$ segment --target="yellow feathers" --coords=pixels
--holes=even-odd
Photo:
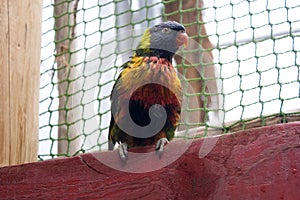
[[[150,47],[151,37],[150,30],[151,29],[147,28],[142,37],[140,43],[138,47],[140,49],[149,50],[150,52]]]

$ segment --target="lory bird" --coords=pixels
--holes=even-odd
[[[188,35],[186,34],[184,26],[174,21],[163,22],[151,28],[146,29],[133,55],[129,61],[122,65],[122,70],[113,88],[111,96],[111,109],[112,115],[109,130],[108,141],[109,139],[109,150],[113,150],[115,143],[119,143],[119,153],[122,160],[127,161],[127,149],[132,147],[141,146],[156,145],[157,152],[161,157],[164,147],[164,145],[174,138],[174,133],[180,119],[182,92],[181,83],[172,64],[172,58],[179,47],[183,45],[187,46],[188,40]]]

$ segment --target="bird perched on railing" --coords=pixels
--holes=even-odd
[[[132,147],[141,146],[155,145],[158,154],[161,157],[165,144],[173,139],[175,130],[179,122],[181,109],[182,90],[180,81],[172,64],[172,58],[179,47],[183,45],[187,46],[188,38],[184,26],[174,21],[169,21],[158,24],[151,28],[146,29],[137,48],[129,61],[122,65],[122,70],[113,88],[111,96],[111,119],[108,138],[109,144],[109,150],[113,150],[115,143],[119,143],[119,154],[122,160],[126,162],[128,154],[127,149]]]

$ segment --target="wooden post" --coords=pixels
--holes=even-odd
[[[164,1],[165,9],[165,15],[168,20],[173,21],[177,21],[184,24],[187,24],[186,31],[190,36],[197,36],[192,41],[191,39],[187,49],[191,52],[185,53],[185,58],[180,56],[175,56],[175,59],[178,64],[183,64],[194,65],[194,67],[189,67],[185,68],[179,67],[178,70],[185,78],[192,79],[199,78],[199,80],[189,81],[189,93],[199,94],[208,93],[208,96],[190,96],[188,101],[189,103],[188,107],[191,109],[205,108],[203,110],[186,113],[182,113],[182,119],[190,123],[199,123],[208,121],[208,116],[205,110],[206,108],[215,109],[213,119],[209,119],[209,123],[214,126],[222,126],[224,116],[221,110],[223,109],[223,98],[221,94],[222,88],[222,83],[218,78],[217,71],[213,63],[213,56],[212,52],[213,46],[208,37],[205,26],[203,22],[203,17],[200,9],[204,7],[203,0],[195,0],[185,1],[181,0],[179,1]],[[178,12],[176,11],[190,9],[194,8],[196,9],[188,12]],[[201,80],[201,78],[206,80]]]
[[[10,165],[36,161],[37,159],[38,135],[39,81],[40,51],[41,49],[41,25],[42,1],[24,0],[20,1],[16,0],[2,0],[0,3],[0,86],[0,166]]]
[[[58,122],[60,125],[58,128],[58,138],[60,139],[58,142],[58,154],[66,156],[72,156],[78,153],[81,148],[81,144],[79,136],[82,128],[79,122],[74,125],[70,125],[81,117],[82,111],[81,107],[75,109],[80,103],[81,96],[77,93],[80,91],[78,81],[68,82],[71,80],[75,80],[78,75],[78,67],[76,67],[77,60],[76,45],[76,20],[77,8],[79,0],[73,0],[69,1],[61,0],[54,0],[55,34],[56,58],[57,67],[58,89],[60,98],[59,99],[59,117]]]

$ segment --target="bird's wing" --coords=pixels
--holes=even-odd
[[[108,148],[109,150],[113,150],[116,142],[120,141],[121,140],[120,138],[122,135],[122,131],[117,125],[115,117],[118,117],[118,114],[120,110],[120,101],[119,97],[120,93],[120,88],[122,85],[122,72],[121,72],[116,81],[112,89],[111,98],[110,96],[111,102],[111,119],[109,128],[108,141]],[[129,61],[125,63],[120,67],[122,70],[128,67],[128,65]]]

